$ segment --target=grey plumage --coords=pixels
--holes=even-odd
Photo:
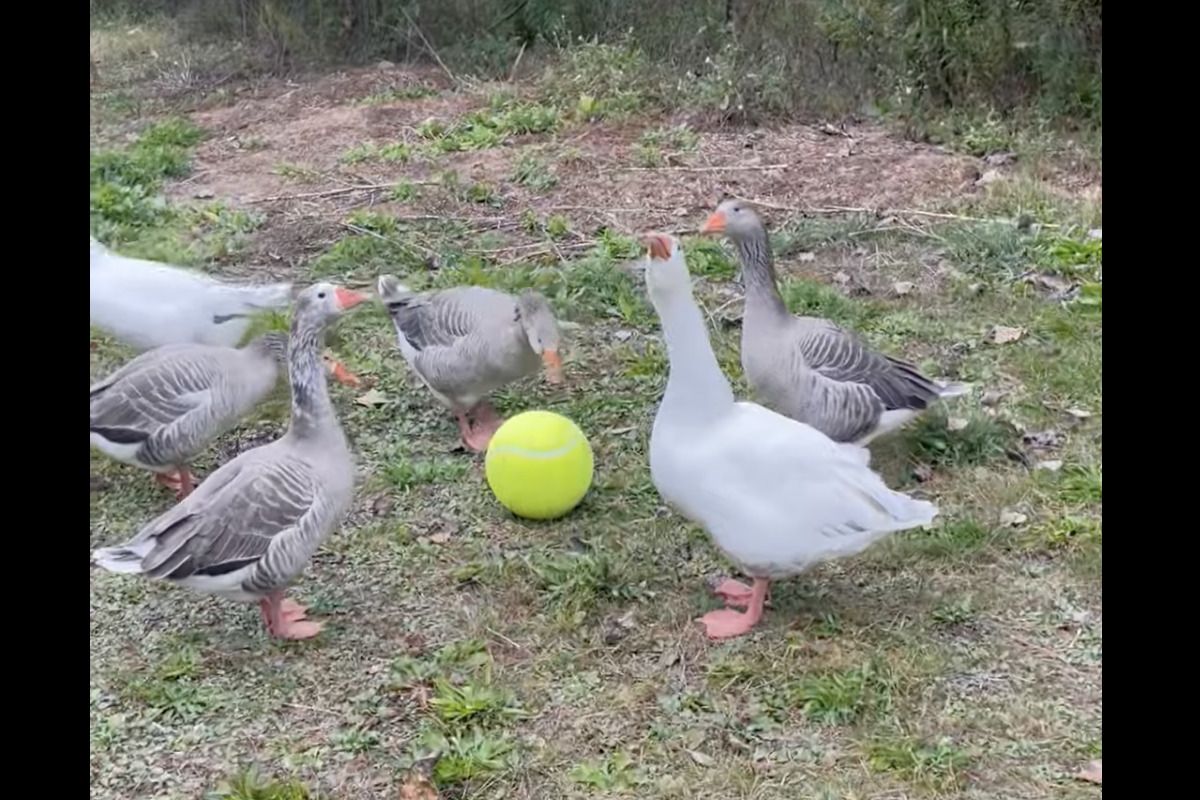
[[[152,470],[167,469],[187,462],[260,402],[277,383],[278,369],[286,358],[287,337],[281,333],[267,333],[240,349],[209,345],[191,344],[166,345],[143,353],[90,388],[91,442],[116,459]]]
[[[324,283],[312,286],[299,296],[288,346],[288,360],[293,412],[288,430],[278,441],[244,452],[211,474],[190,496],[148,524],[125,545],[96,550],[92,559],[111,571],[140,573],[210,593],[247,601],[277,595],[273,612],[279,619],[278,593],[297,577],[317,549],[342,520],[352,501],[354,481],[353,464],[347,442],[334,414],[319,353],[326,322],[342,310],[362,301],[363,297]]]
[[[873,351],[855,334],[826,319],[794,316],[788,311],[779,292],[767,230],[751,209],[741,201],[724,201],[713,216],[724,221],[708,230],[720,230],[735,243],[742,265],[746,296],[740,359],[749,382],[766,403],[779,412],[817,428],[835,441],[861,444],[900,426],[940,398],[961,395],[966,388],[958,384],[940,385],[922,374],[913,364]]]
[[[428,293],[415,293],[400,284],[393,276],[385,275],[379,278],[378,290],[397,331],[402,353],[412,368],[443,404],[456,411],[467,411],[503,385],[537,371],[547,350],[556,354],[559,342],[556,323],[545,298],[529,290],[516,297],[484,287],[464,286]]]

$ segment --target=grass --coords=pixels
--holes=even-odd
[[[621,185],[622,203],[645,196],[645,208],[622,218],[580,163],[640,165],[642,147],[663,167],[717,151],[721,136],[651,120],[616,132],[593,124],[630,104],[617,55],[587,79],[500,93],[487,88],[366,100],[361,88],[346,94],[346,108],[395,102],[414,107],[407,164],[378,142],[355,164],[281,151],[261,167],[263,177],[314,192],[361,174],[396,187],[352,202],[343,195],[288,205],[254,205],[172,191],[181,179],[196,187],[225,168],[211,132],[175,113],[138,121],[127,138],[92,142],[92,233],[121,251],[241,277],[258,269],[366,286],[385,270],[422,289],[469,283],[543,291],[565,323],[567,388],[527,380],[496,394],[501,414],[544,407],[573,417],[589,435],[596,457],[596,484],[576,513],[555,523],[520,523],[498,507],[485,487],[481,461],[455,449],[455,422],[405,369],[386,315],[375,305],[345,316],[331,345],[353,371],[375,378],[382,401],[364,405],[343,385],[330,388],[362,475],[349,521],[324,547],[293,591],[328,624],[320,639],[302,644],[268,641],[253,609],[95,570],[91,573],[91,795],[278,800],[393,797],[406,771],[425,767],[444,797],[702,797],[1099,797],[1099,788],[1069,778],[1079,765],[1100,755],[1102,631],[1102,243],[1089,237],[1099,209],[1021,175],[1022,186],[952,198],[955,211],[1002,221],[914,218],[902,226],[859,214],[773,217],[774,241],[789,307],[854,326],[871,344],[973,388],[873,449],[873,462],[889,482],[935,500],[942,513],[931,529],[897,534],[864,554],[774,585],[768,614],[753,635],[721,645],[705,642],[690,621],[712,607],[705,581],[731,569],[702,533],[663,506],[647,473],[648,431],[665,382],[666,354],[639,275],[629,269],[639,225],[680,225],[666,170],[634,172]],[[171,502],[149,477],[92,454],[91,546],[120,541]],[[686,253],[720,361],[741,394],[736,261],[722,243],[685,238]],[[238,452],[279,435],[287,413],[265,408],[203,454],[195,466],[202,477]],[[92,354],[93,379],[123,362],[130,353],[107,339]],[[995,324],[1022,329],[1019,340],[995,345],[986,335]],[[462,97],[462,110],[427,114],[419,104]],[[770,200],[770,184],[750,173],[744,189]],[[598,151],[587,132],[621,138]],[[897,280],[916,284],[905,296],[888,290]],[[205,175],[190,169],[203,152]]]

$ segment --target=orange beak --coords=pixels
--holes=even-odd
[[[351,372],[337,359],[326,354],[323,358],[326,368],[333,377],[340,382],[355,389],[361,388],[362,382],[358,377]]]
[[[661,260],[668,260],[670,257],[670,247],[669,242],[664,235],[655,233],[649,233],[639,237],[639,242],[647,248],[652,259]]]
[[[724,232],[727,222],[724,212],[717,211],[712,214],[700,228],[700,233],[705,234],[720,233]]]
[[[346,289],[338,286],[335,290],[335,295],[339,308],[344,311],[353,307],[370,299],[366,294]]]
[[[561,358],[557,350],[547,349],[542,351],[542,359],[547,372],[547,381],[553,385],[561,385],[564,381]]]

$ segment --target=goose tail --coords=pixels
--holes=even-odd
[[[99,548],[92,553],[92,562],[99,565],[112,572],[119,573],[136,574],[144,572],[142,564],[144,559],[152,547],[153,542],[147,541],[114,547]]]
[[[935,383],[939,398],[952,398],[962,396],[970,392],[970,387],[968,384],[953,382]]]

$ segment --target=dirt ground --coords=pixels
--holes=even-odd
[[[406,85],[445,88],[446,78],[433,70],[367,68],[321,77],[310,83],[270,82],[230,105],[194,113],[194,121],[214,133],[196,152],[193,176],[170,187],[170,195],[180,200],[214,197],[271,211],[266,227],[257,238],[257,257],[290,263],[325,247],[343,232],[336,223],[354,208],[387,206],[386,189],[396,181],[435,181],[439,172],[452,168],[465,178],[499,187],[507,215],[526,209],[569,217],[583,229],[610,226],[626,231],[649,227],[678,228],[698,220],[724,194],[757,201],[766,213],[847,209],[936,211],[957,206],[980,189],[977,181],[986,164],[938,146],[906,141],[876,125],[789,125],[766,129],[701,132],[696,150],[668,155],[664,167],[631,166],[639,135],[648,128],[672,125],[672,120],[640,120],[637,125],[588,124],[574,130],[552,145],[557,153],[572,152],[554,166],[558,184],[549,191],[530,191],[507,180],[522,153],[547,147],[541,137],[516,137],[497,147],[398,164],[379,161],[346,165],[341,154],[361,144],[419,140],[414,127],[430,118],[449,121],[488,104],[486,90],[368,105],[353,101]],[[495,209],[428,193],[404,205],[402,213],[474,218],[495,216]],[[1099,178],[1062,175],[1062,191],[1098,197]],[[302,184],[279,172],[280,163],[309,169]]]

